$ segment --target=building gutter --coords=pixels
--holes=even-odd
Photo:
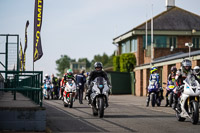
[[[195,33],[192,33],[192,31],[168,31],[154,30],[154,35],[169,35],[180,36],[178,35],[187,36],[200,36],[200,31],[196,31]],[[120,42],[130,37],[140,35],[145,35],[145,30],[135,30],[128,32],[114,39],[113,38],[113,43],[115,43],[115,44]],[[150,36],[151,32],[151,31],[148,31],[147,35],[148,33]]]

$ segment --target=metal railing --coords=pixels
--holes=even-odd
[[[4,84],[4,88],[1,88],[0,91],[12,91],[14,95],[14,100],[16,100],[16,92],[20,92],[21,93],[25,96],[29,98],[37,104],[39,104],[42,108],[42,102],[43,96],[42,91],[43,73],[42,71],[22,71],[24,72],[18,71],[0,71],[0,73],[4,73],[8,75],[9,75],[7,80],[5,80]]]

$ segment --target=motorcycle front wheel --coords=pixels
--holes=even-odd
[[[99,118],[102,118],[104,115],[104,102],[103,97],[99,97],[98,100],[99,104],[97,105],[99,106],[98,109],[98,114]]]
[[[73,98],[72,93],[70,93],[69,100],[69,108],[72,108],[73,106]]]
[[[199,120],[199,106],[197,102],[195,101],[194,101],[190,104],[192,104],[191,107],[190,111],[191,109],[191,120],[192,124],[197,124]]]

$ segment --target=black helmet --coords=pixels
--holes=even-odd
[[[191,69],[192,65],[191,61],[187,59],[183,60],[181,64],[184,71],[188,71],[187,72]]]
[[[172,72],[176,73],[177,69],[176,66],[172,66],[171,68],[171,72]]]
[[[96,68],[103,68],[103,64],[100,62],[95,62],[94,66],[96,70]]]

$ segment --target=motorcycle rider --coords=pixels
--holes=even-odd
[[[199,80],[200,82],[200,67],[199,66],[195,66],[193,69],[193,72]]]
[[[182,89],[183,89],[183,86],[180,85],[183,85],[183,81],[185,80],[188,75],[193,74],[192,68],[191,70],[192,65],[191,61],[187,59],[184,59],[181,63],[181,68],[176,72],[175,81],[175,85],[176,85],[174,93],[174,101],[175,99],[173,109],[176,109],[177,107],[178,101],[178,97],[180,97]]]
[[[111,88],[111,84],[107,76],[107,73],[106,72],[102,70],[103,66],[104,65],[100,62],[95,62],[94,66],[95,70],[91,72],[90,73],[90,74],[88,78],[88,87],[89,85],[86,95],[87,96],[89,101],[88,100],[88,104],[91,104],[90,93],[91,95],[92,86],[91,81],[92,81],[97,77],[103,77],[107,82],[109,88]],[[107,100],[106,106],[108,106],[108,102]]]
[[[73,73],[72,69],[68,69],[67,72],[64,77],[62,86],[65,87],[66,83],[67,82],[71,80],[73,80],[75,83],[76,85],[76,81],[74,76]],[[65,98],[67,92],[64,90],[63,94],[64,98],[64,100],[66,100],[66,96]]]
[[[59,85],[58,78],[54,76],[54,74],[51,75],[51,80],[53,85],[53,89],[56,96],[57,99],[58,97],[58,91],[59,87],[58,89]]]
[[[171,68],[171,72],[168,77],[168,81],[167,86],[168,86],[170,82],[176,83],[175,82],[175,78],[177,70],[176,66],[172,66]],[[170,92],[171,91],[167,90],[166,95],[166,103],[165,107],[167,107],[169,105],[168,96]]]
[[[50,77],[47,73],[46,75],[45,73],[44,84],[49,83],[51,83]]]
[[[158,73],[157,72],[157,67],[153,66],[151,68],[151,74],[149,79],[149,83],[152,81],[157,81],[157,85],[156,88],[159,89],[160,89],[160,83],[159,78],[160,78]],[[147,106],[148,108],[149,104],[150,98],[150,93],[152,92],[148,92],[147,101],[146,107]],[[156,95],[158,95],[157,93]],[[162,95],[162,92],[161,93]]]
[[[84,85],[86,81],[86,78],[84,74],[85,72],[84,68],[83,70],[80,71],[80,74],[78,74],[77,73],[76,78],[78,89],[79,103],[82,104],[84,103],[82,103],[83,97]]]

